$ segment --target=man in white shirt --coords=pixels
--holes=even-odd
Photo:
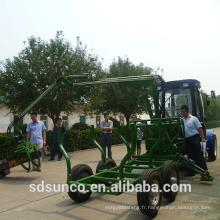
[[[31,143],[35,145],[36,145],[37,149],[43,148],[43,146],[46,146],[46,128],[43,122],[42,121],[38,121],[37,117],[37,113],[36,112],[32,112],[31,115],[32,122],[29,123],[26,130],[27,134],[27,140],[30,140]],[[41,168],[39,167],[33,166],[33,170],[36,171],[41,172]],[[37,163],[37,160],[34,160],[35,163]]]
[[[108,149],[108,156],[111,160],[112,158],[111,146],[112,142],[112,133],[113,123],[110,119],[109,121],[109,113],[104,113],[104,119],[106,119],[101,122],[101,146],[103,149],[105,153],[106,156],[106,145]]]
[[[190,159],[194,160],[196,165],[207,171],[208,170],[205,159],[201,150],[201,147],[200,142],[206,142],[202,126],[198,119],[196,117],[189,114],[189,110],[188,106],[184,105],[183,105],[180,110],[181,110],[181,113],[184,124],[185,129],[186,145],[186,150],[187,154]],[[194,175],[191,171],[188,176],[190,176]]]

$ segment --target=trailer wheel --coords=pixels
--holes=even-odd
[[[72,180],[75,181],[86,177],[89,176],[93,175],[93,171],[92,170],[88,165],[84,164],[77,164],[79,165],[75,165],[72,169]],[[69,191],[68,194],[71,199],[78,203],[81,202],[85,201],[89,199],[92,193],[91,191],[79,192],[78,190],[75,192],[71,192],[69,187]]]
[[[5,176],[10,174],[10,169],[6,169],[8,170],[0,171],[0,175],[4,177]]]
[[[215,161],[217,157],[217,138],[215,134],[213,134],[213,139],[214,147],[209,149],[208,151],[208,155],[209,161]]]
[[[152,218],[156,216],[160,207],[161,202],[162,198],[162,181],[159,173],[153,169],[147,169],[142,173],[140,178],[139,183],[142,187],[142,191],[140,193],[138,190],[137,195],[137,199],[139,208],[142,213],[143,214],[148,216]],[[146,188],[144,192],[144,187],[146,184],[151,187],[150,190]],[[158,190],[155,192],[154,187],[156,186]]]
[[[108,158],[110,159],[106,159],[106,168],[109,169],[110,169],[117,166],[116,162],[112,159]],[[103,160],[101,159],[98,164],[96,168],[96,173],[99,173],[103,168]]]
[[[161,171],[161,176],[163,184],[169,184],[169,187],[170,191],[168,192],[163,191],[163,197],[171,202],[174,201],[178,193],[178,192],[175,185],[178,185],[179,187],[179,171],[177,166],[175,162],[171,160],[167,160],[163,165]],[[172,191],[172,188],[171,187],[175,187]]]

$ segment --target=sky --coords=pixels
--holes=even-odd
[[[159,66],[163,71],[163,76],[166,81],[186,79],[198,79],[201,83],[202,89],[209,94],[211,90],[215,90],[217,95],[220,95],[220,1],[215,0],[110,0],[46,0],[0,0],[0,25],[1,29],[0,40],[0,61],[17,56],[20,51],[24,48],[24,42],[31,36],[39,37],[46,41],[55,37],[57,31],[62,31],[66,40],[70,41],[74,48],[76,45],[76,38],[79,37],[83,44],[87,46],[89,52],[91,51],[104,61],[102,62],[103,68],[107,68],[112,63],[113,59],[119,56],[123,58],[128,57],[132,63],[137,64],[141,63],[156,70]]]

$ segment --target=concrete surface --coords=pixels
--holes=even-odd
[[[149,219],[138,210],[134,210],[137,205],[137,197],[135,192],[127,193],[117,196],[93,193],[89,200],[81,204],[77,204],[68,197],[67,193],[51,192],[29,192],[29,184],[37,184],[43,181],[46,183],[66,183],[66,164],[65,160],[48,162],[48,158],[44,158],[41,173],[35,172],[26,173],[21,166],[12,169],[11,174],[4,178],[0,178],[0,220],[14,219],[18,220],[35,219],[77,219],[81,220],[90,219],[140,219]],[[177,219],[202,219],[209,220],[220,219],[220,157],[215,162],[208,162],[209,171],[215,178],[213,182],[208,182],[204,183],[199,181],[199,175],[192,177],[183,178],[180,183],[188,183],[192,184],[192,193],[178,193],[176,200],[169,204],[164,198],[162,201],[162,208],[155,218],[156,220]],[[69,154],[73,166],[79,163],[84,163],[89,165],[95,171],[100,155],[97,149],[80,151]],[[113,156],[118,165],[125,154],[126,148],[124,145],[112,146]],[[215,131],[220,144],[220,128],[216,128]],[[114,206],[117,210],[107,210],[109,206]],[[220,150],[219,143],[217,148]],[[128,209],[129,205],[133,208]],[[121,207],[122,209],[117,209]]]

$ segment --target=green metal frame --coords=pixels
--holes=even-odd
[[[212,181],[213,177],[199,167],[195,165],[195,162],[180,154],[185,144],[184,142],[183,145],[179,150],[175,148],[175,141],[180,137],[184,136],[184,125],[182,119],[178,118],[169,118],[167,119],[154,119],[134,121],[129,125],[131,132],[132,137],[131,146],[122,136],[122,139],[127,147],[127,153],[122,160],[119,166],[110,169],[106,169],[106,164],[101,172],[85,178],[76,181],[72,181],[71,177],[71,173],[68,172],[67,182],[69,185],[73,184],[75,185],[84,184],[86,190],[90,190],[91,184],[106,183],[121,183],[125,185],[120,188],[128,189],[129,184],[137,184],[141,176],[141,172],[132,172],[132,170],[144,170],[150,168],[152,168],[159,171],[162,167],[164,162],[168,160],[172,160],[183,164],[191,169],[196,173],[201,174],[201,181]],[[145,154],[141,155],[133,155],[133,153],[136,148],[136,130],[139,126],[147,128],[149,126],[152,130],[152,126],[157,127],[158,125],[158,138],[151,138],[155,142]],[[105,193],[114,195],[118,195],[122,193],[122,191],[113,192],[111,189],[111,186],[107,185],[101,189],[100,193]],[[102,155],[103,161],[105,161],[104,153],[101,147],[95,139],[94,134],[94,126],[92,126],[91,133],[93,142],[97,147],[100,151]],[[169,128],[172,134],[173,129],[177,128],[177,132],[172,136],[168,134],[167,130],[163,129],[164,127]],[[60,140],[59,142],[59,146],[62,152],[66,152],[65,151]],[[58,134],[61,139],[61,129],[58,129]],[[70,161],[67,155],[68,159],[68,167],[71,167]],[[141,122],[141,125],[136,124],[137,122]],[[151,139],[148,136],[146,139],[147,140]]]
[[[201,168],[195,165],[194,161],[182,155],[182,151],[185,146],[185,139],[184,124],[182,119],[176,117],[170,118],[161,118],[158,93],[156,87],[156,82],[155,78],[149,77],[148,80],[138,77],[128,82],[129,77],[126,78],[109,79],[105,81],[101,81],[86,83],[79,83],[75,86],[90,85],[108,83],[113,83],[115,82],[138,89],[141,89],[145,94],[145,102],[151,119],[145,120],[132,121],[129,125],[131,132],[131,146],[121,134],[119,128],[118,134],[122,141],[124,142],[127,149],[127,153],[122,160],[119,166],[110,169],[106,169],[106,161],[103,149],[101,147],[95,139],[94,130],[94,126],[91,126],[91,135],[94,145],[100,150],[103,161],[103,168],[101,172],[85,178],[75,181],[71,180],[70,166],[71,167],[70,161],[67,155],[64,157],[68,160],[67,182],[69,185],[73,184],[77,185],[84,184],[86,190],[90,190],[91,184],[97,183],[119,183],[119,181],[125,185],[125,188],[129,187],[128,182],[131,184],[137,184],[142,173],[132,172],[132,170],[141,170],[151,168],[159,171],[162,167],[164,162],[168,160],[172,160],[180,163],[191,169],[196,173],[201,175],[201,181],[212,181],[214,178],[207,172]],[[147,152],[142,155],[133,155],[133,153],[136,148],[136,129],[139,127],[144,128],[146,137],[145,144]],[[123,192],[111,192],[111,186],[106,185],[105,188],[101,188],[100,192],[117,195],[121,194]],[[178,138],[182,137],[184,140],[180,149],[177,149],[175,144]],[[59,146],[62,152],[66,153],[62,145],[61,138],[61,129],[58,130],[59,142]],[[149,95],[152,98],[154,107],[154,114],[152,110]],[[155,130],[155,134],[149,134],[151,130]]]
[[[40,158],[36,159],[38,162],[39,163],[35,163],[31,156],[31,153],[35,152],[37,149],[35,145],[34,145],[29,141],[22,141],[16,148],[15,153],[15,157],[16,155],[17,159],[22,167],[28,172],[29,172],[31,168],[31,163],[32,165],[33,166],[40,167],[41,163]],[[23,157],[26,159],[21,159],[23,155],[27,155],[27,158]],[[28,163],[28,166],[25,165],[25,163]]]
[[[179,162],[192,169],[196,173],[200,173],[202,181],[211,181],[214,179],[209,174],[199,167],[195,165],[195,163],[181,154],[181,151],[184,147],[185,141],[179,151],[175,148],[175,143],[179,137],[185,137],[183,121],[179,118],[161,118],[161,111],[159,101],[159,95],[156,84],[157,84],[158,76],[147,75],[143,76],[122,77],[116,78],[109,78],[97,81],[92,80],[91,75],[71,75],[67,77],[61,77],[53,84],[24,111],[20,114],[16,120],[18,120],[30,111],[32,107],[36,104],[53,89],[57,86],[63,86],[69,88],[73,88],[91,86],[106,84],[113,84],[118,83],[122,85],[127,86],[143,91],[145,99],[144,101],[151,119],[147,120],[132,121],[129,125],[131,133],[131,146],[121,134],[119,128],[118,134],[121,139],[126,145],[127,151],[119,166],[110,169],[106,169],[106,158],[103,150],[96,140],[94,133],[94,126],[91,127],[91,137],[94,144],[101,152],[103,163],[103,170],[96,174],[76,181],[72,181],[72,177],[71,162],[69,157],[62,145],[61,128],[58,128],[58,145],[66,161],[67,167],[67,184],[78,184],[83,183],[88,190],[93,183],[106,182],[111,182],[128,181],[133,184],[137,183],[141,174],[132,172],[133,169],[143,169],[152,168],[156,170],[160,170],[166,160],[173,160]],[[145,132],[146,137],[145,142],[147,153],[139,156],[133,156],[133,153],[136,148],[136,130],[139,126],[143,127]],[[16,121],[14,121],[10,126],[9,124],[8,132],[9,134]],[[109,188],[109,192],[104,193],[116,194],[120,194],[120,192],[114,193]],[[33,163],[32,158],[28,159]],[[29,144],[27,141],[25,147]],[[140,125],[136,123],[140,121]]]

